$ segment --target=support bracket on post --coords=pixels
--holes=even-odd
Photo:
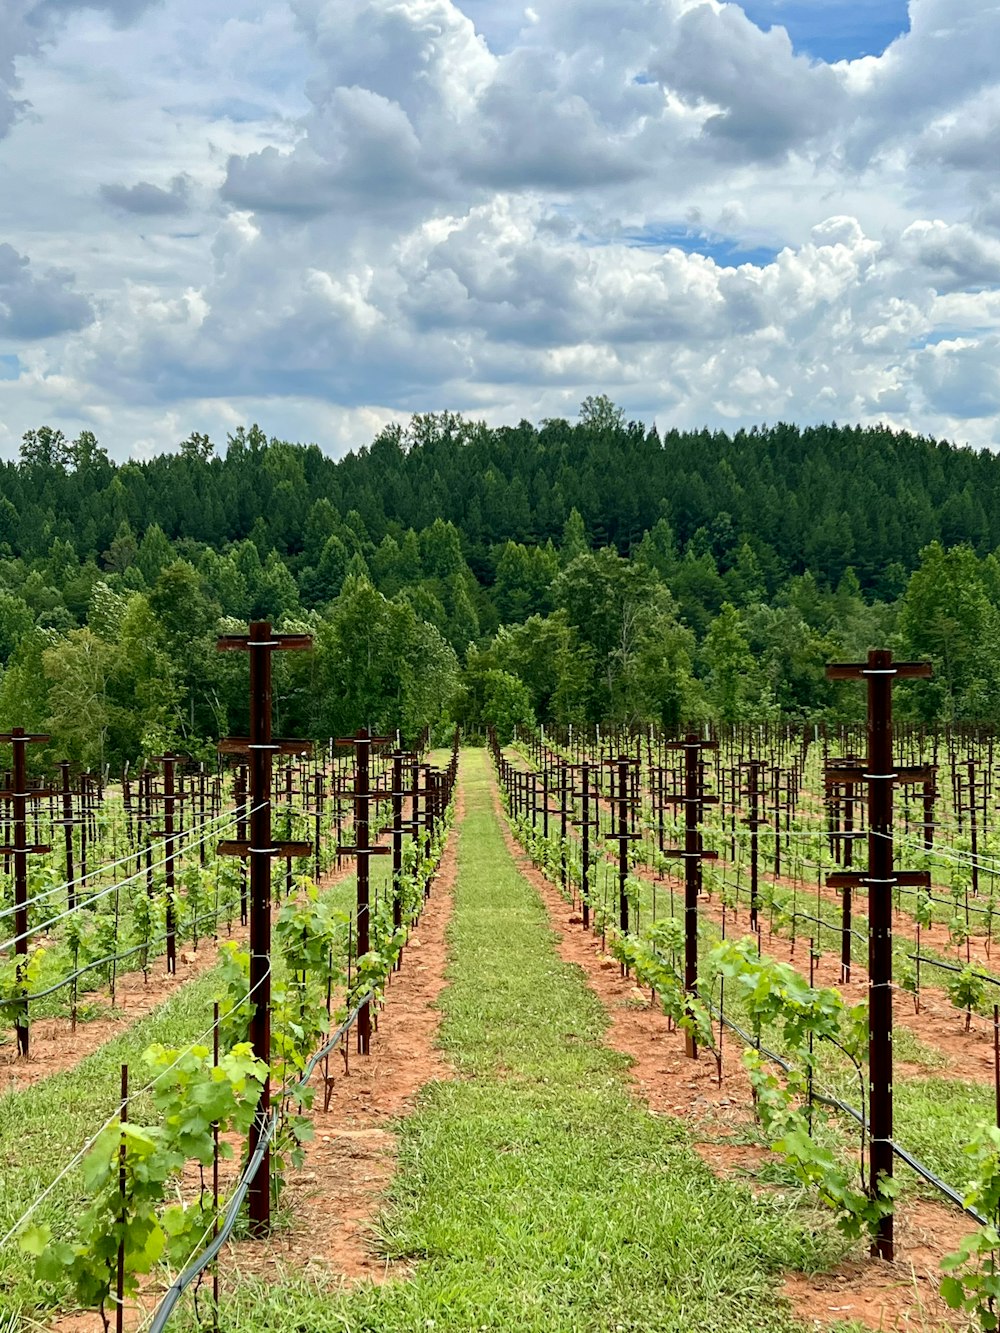
[[[271,945],[271,859],[284,853],[272,843],[272,759],[275,753],[305,753],[311,750],[309,742],[272,740],[272,655],[274,651],[306,651],[312,648],[312,636],[297,634],[273,634],[269,621],[251,622],[248,636],[228,635],[217,639],[217,650],[249,652],[250,676],[250,735],[246,738],[232,738],[219,742],[220,753],[247,755],[250,781],[249,841],[222,842],[219,853],[248,857],[250,865],[250,988],[251,1004],[250,1037],[254,1055],[270,1067]],[[249,1190],[250,1233],[260,1237],[270,1230],[270,1153],[266,1150]],[[257,1110],[248,1135],[248,1158],[252,1158],[269,1119],[270,1108],[269,1082],[265,1080]],[[301,844],[307,847],[306,855],[311,855],[311,844]]]
[[[684,805],[685,815],[685,841],[683,849],[668,849],[664,855],[683,858],[685,871],[685,992],[690,995],[697,995],[698,958],[698,899],[702,886],[702,861],[717,859],[718,852],[704,850],[701,826],[704,805],[718,804],[718,797],[705,796],[703,751],[718,749],[717,742],[702,740],[694,733],[689,733],[683,741],[669,743],[667,749],[683,752],[685,757],[685,785],[683,794],[666,794],[663,799],[666,804]],[[689,1058],[697,1058],[698,1050],[693,1031],[685,1032],[685,1050]]]
[[[827,876],[828,885],[845,889],[863,886],[869,889],[869,1084],[870,1148],[869,1190],[876,1196],[880,1181],[893,1176],[892,1031],[892,888],[898,885],[926,885],[930,877],[924,872],[896,872],[894,866],[893,821],[893,795],[896,784],[927,781],[927,769],[893,765],[892,686],[896,680],[929,678],[933,671],[928,663],[894,663],[889,650],[871,650],[865,663],[827,665],[828,679],[867,681],[868,764],[839,766],[830,771],[836,782],[867,786],[868,800],[868,873],[841,872]],[[872,1244],[872,1256],[892,1261],[894,1254],[893,1217],[891,1211],[880,1218]]]

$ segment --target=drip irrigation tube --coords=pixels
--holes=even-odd
[[[113,963],[120,962],[145,949],[149,951],[154,945],[165,942],[169,936],[164,933],[125,951],[90,962],[46,989],[40,991],[14,997],[7,1003],[17,1003],[35,1001],[53,994],[93,969]],[[224,914],[209,911],[190,921],[184,922],[186,926],[210,920],[217,922]]]
[[[230,1199],[218,1234],[212,1241],[178,1276],[164,1294],[154,1314],[148,1333],[161,1333],[184,1292],[214,1259],[232,1234],[239,1212],[250,1186],[260,1167],[278,1123],[278,1114],[274,1112]],[[297,1084],[287,1090],[290,1094],[306,1083],[319,1063],[336,1045],[354,1024],[361,1010],[371,999],[374,992],[369,989],[325,1044],[311,1058]]]
[[[915,1172],[980,1225],[985,1225],[988,1220],[974,1209],[966,1205],[961,1195],[894,1140],[890,1141],[893,1152]],[[794,1068],[789,1062],[775,1052],[762,1045],[736,1023],[717,1010],[714,1005],[709,1005],[710,1012],[741,1038],[747,1046],[758,1050],[787,1073]],[[813,1095],[815,1099],[850,1116],[868,1132],[869,1127],[866,1119],[858,1109],[838,1098],[814,1091]]]

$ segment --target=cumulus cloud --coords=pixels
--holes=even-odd
[[[992,159],[1000,113],[998,9],[969,0],[910,0],[910,27],[879,56],[831,64],[804,56],[780,23],[763,32],[736,3],[695,0],[535,0],[530,13],[480,0],[290,0],[298,43],[268,75],[287,84],[284,113],[235,141],[206,101],[200,129],[211,146],[197,172],[171,134],[172,102],[156,113],[161,142],[177,144],[170,161],[132,160],[103,174],[101,224],[132,247],[124,274],[101,290],[100,322],[61,269],[78,268],[69,239],[40,275],[34,244],[8,233],[35,261],[14,276],[62,293],[64,342],[20,379],[38,394],[58,380],[61,392],[163,416],[188,401],[239,416],[240,403],[272,401],[296,420],[354,422],[446,406],[491,416],[566,414],[586,394],[606,390],[629,407],[687,425],[793,417],[880,420],[1000,444],[1000,407],[993,368],[1000,329],[1000,201]],[[121,2],[86,24],[140,20],[154,51],[185,52],[191,0]],[[233,0],[244,50],[258,50],[253,24],[274,23],[280,0]],[[226,89],[249,104],[267,81],[256,72]],[[199,44],[197,80],[210,84],[220,50]],[[51,107],[52,77],[10,92]],[[185,219],[183,228],[135,228],[133,216]],[[50,22],[70,6],[47,0]],[[14,45],[34,40],[22,21]],[[44,70],[44,51],[22,65]],[[156,84],[154,65],[135,76]]]
[[[975,418],[995,416],[1000,410],[1000,337],[992,335],[978,340],[960,338],[944,341],[927,348],[920,356],[917,367],[918,380],[931,409],[942,414]]]
[[[650,67],[666,88],[714,107],[703,126],[703,136],[729,155],[749,160],[782,158],[791,150],[830,133],[840,118],[847,94],[833,69],[794,54],[787,32],[780,25],[765,33],[755,26],[737,5],[726,5],[720,11],[705,3],[680,15],[674,24],[669,45],[654,58]]]
[[[421,163],[420,145],[403,108],[369,89],[351,87],[332,90],[327,106],[329,121],[323,132],[310,137],[301,147],[285,153],[270,147],[244,158],[231,157],[222,193],[225,200],[240,208],[254,211],[309,215],[361,207],[366,211],[394,212],[413,199],[432,199],[439,193],[433,186],[431,175]]]
[[[0,10],[0,140],[9,132],[16,118],[25,109],[26,103],[18,95],[20,84],[16,70],[16,61],[21,56],[35,51],[38,47],[38,36],[31,26],[29,19],[33,6],[33,0],[8,0]]]
[[[34,272],[29,260],[6,243],[0,243],[0,336],[12,339],[34,340],[82,329],[93,321],[94,313],[89,300],[72,289],[73,275],[63,270],[49,269],[41,273]]]

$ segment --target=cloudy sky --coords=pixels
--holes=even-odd
[[[766,420],[883,422],[976,445],[1000,446],[1000,2],[984,0],[534,0],[530,7],[488,0],[0,0],[0,455],[14,455],[22,432],[47,422],[72,435],[87,427],[118,458],[170,449],[195,429],[222,443],[235,424],[257,420],[270,435],[316,441],[333,454],[367,442],[386,421],[447,408],[496,422],[574,415],[583,396],[604,392],[645,422],[729,428]]]

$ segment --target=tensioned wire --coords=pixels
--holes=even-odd
[[[0,1239],[0,1248],[7,1244],[19,1231],[56,1187],[82,1159],[101,1135],[120,1116],[120,1102],[118,1110],[111,1114],[42,1192],[29,1206],[18,1220]],[[130,1100],[138,1097],[151,1090],[161,1078],[176,1066],[192,1048],[212,1032],[216,1025],[214,1017],[212,1023],[201,1033],[181,1048],[172,1063],[161,1070],[143,1087],[129,1094]],[[235,1009],[250,999],[256,990],[272,973],[270,960],[264,975],[235,1002]]]
[[[90,870],[84,875],[49,888],[29,898],[22,904],[0,910],[0,920],[15,914],[20,908],[30,906],[62,891],[82,885],[91,880],[132,861],[139,852],[133,851],[128,855]],[[232,810],[223,812],[198,824],[197,829],[209,828],[220,820],[237,811],[235,806]],[[180,854],[192,847],[197,847],[207,839],[203,838],[197,842],[186,843]],[[178,833],[178,839],[186,835]]]
[[[244,816],[240,815],[219,827],[210,829],[199,840],[189,843],[179,852],[164,857],[148,866],[144,866],[131,875],[90,896],[86,900],[70,908],[16,936],[0,942],[0,954],[22,940],[26,940],[110,894],[147,875],[150,870],[160,868],[172,860],[178,860],[227,829],[239,823]],[[262,802],[256,809],[262,809],[267,803]]]

